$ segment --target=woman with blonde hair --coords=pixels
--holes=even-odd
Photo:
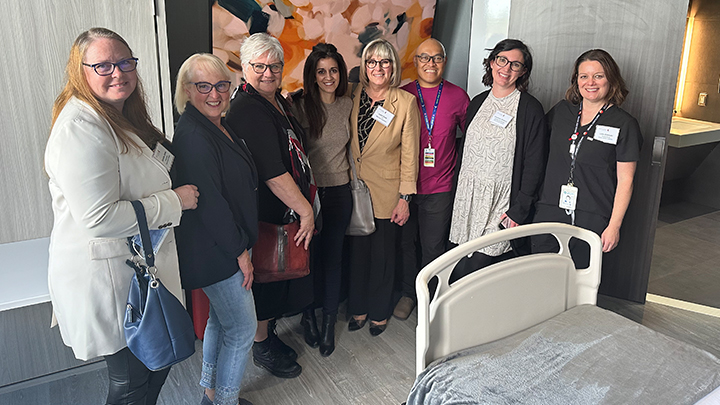
[[[401,70],[397,51],[387,40],[377,39],[367,44],[362,54],[360,72],[360,84],[353,93],[353,108],[350,119],[352,158],[355,162],[358,176],[368,185],[371,195],[376,231],[368,236],[351,237],[351,257],[348,311],[351,317],[348,327],[350,331],[360,330],[370,317],[370,334],[377,336],[385,330],[392,307],[391,299],[394,280],[396,239],[398,227],[405,224],[410,214],[408,201],[416,191],[418,163],[420,124],[419,112],[414,95],[398,88],[401,81]]]
[[[183,302],[173,228],[179,224],[183,210],[196,208],[198,193],[196,186],[187,185],[171,190],[170,167],[155,156],[169,156],[163,144],[165,138],[150,121],[136,68],[138,61],[123,38],[106,28],[93,28],[79,35],[72,46],[66,69],[67,83],[53,105],[52,127],[45,154],[45,162],[55,219],[50,239],[48,281],[54,316],[59,326],[64,343],[72,348],[76,357],[82,361],[104,355],[109,377],[108,404],[155,404],[170,368],[152,372],[127,349],[123,326],[130,281],[135,272],[124,262],[132,257],[126,239],[140,232],[131,201],[138,200],[144,205],[149,229],[171,228],[156,254],[157,275],[170,292]]]
[[[255,330],[256,321],[254,303],[251,287],[253,283],[253,267],[249,253],[257,238],[257,175],[254,162],[248,148],[225,123],[223,115],[228,108],[232,77],[224,62],[212,54],[196,54],[189,57],[179,69],[175,94],[176,109],[182,114],[176,128],[173,143],[176,159],[174,177],[178,182],[196,184],[203,194],[199,208],[185,216],[177,234],[181,278],[185,289],[202,289],[209,299],[209,316],[203,339],[203,360],[200,384],[206,389],[202,404],[236,405]],[[249,402],[240,399],[241,405]]]

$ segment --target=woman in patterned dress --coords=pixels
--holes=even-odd
[[[505,39],[496,45],[484,62],[486,72],[482,83],[492,88],[473,98],[467,110],[467,129],[461,153],[459,176],[453,210],[450,234],[450,242],[458,245],[503,228],[508,228],[532,222],[533,209],[543,177],[547,151],[547,134],[543,106],[527,92],[532,66],[532,56],[526,45],[519,40]],[[509,252],[523,248],[517,244],[506,241],[486,247],[460,262],[451,276],[451,282],[514,253]]]

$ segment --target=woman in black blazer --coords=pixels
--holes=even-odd
[[[230,72],[220,59],[210,54],[196,54],[186,60],[179,71],[175,96],[176,107],[182,115],[177,125],[173,141],[173,150],[175,154],[174,182],[195,184],[202,192],[202,198],[192,215],[184,215],[177,231],[177,242],[182,282],[185,289],[202,288],[209,300],[209,317],[205,331],[203,345],[203,365],[200,385],[206,389],[202,404],[236,404],[243,374],[255,333],[256,321],[253,296],[251,290],[253,275],[250,251],[257,238],[257,172],[251,155],[244,142],[225,125],[222,115],[229,105],[229,91],[232,85]]]

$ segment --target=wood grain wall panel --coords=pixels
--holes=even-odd
[[[614,253],[604,256],[602,293],[643,303],[646,290],[657,216],[664,161],[651,166],[651,153],[655,137],[666,137],[669,132],[675,90],[681,54],[688,0],[665,0],[660,8],[655,0],[610,0],[602,2],[583,0],[570,2],[563,0],[512,0],[509,36],[525,41],[533,50],[534,62],[530,92],[538,98],[547,110],[562,98],[568,86],[574,60],[584,51],[594,48],[604,48],[614,57],[630,90],[630,95],[622,107],[638,119],[645,140],[636,176],[634,195],[621,232],[621,244]]]
[[[72,42],[80,32],[94,26],[103,26],[114,30],[123,36],[140,59],[138,70],[144,84],[149,109],[155,123],[162,128],[161,92],[157,57],[153,2],[149,0],[133,0],[120,2],[107,0],[94,1],[88,0],[52,1],[30,0],[2,3],[3,22],[0,26],[0,38],[2,42],[3,61],[0,65],[0,79],[4,85],[4,96],[0,100],[0,137],[2,144],[0,151],[0,188],[3,192],[0,213],[0,244],[49,236],[52,225],[52,214],[46,176],[43,169],[43,155],[50,127],[52,103],[63,86],[64,69]]]

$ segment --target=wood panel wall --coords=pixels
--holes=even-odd
[[[611,0],[600,2],[585,0],[572,1],[560,0],[512,0],[509,36],[523,40],[533,49],[534,63],[530,92],[542,102],[546,111],[562,98],[567,88],[575,59],[584,51],[594,48],[604,48],[614,57],[630,90],[630,95],[622,107],[639,120],[644,139],[644,143],[636,177],[634,194],[621,233],[621,245],[611,254],[605,255],[601,293],[644,303],[658,209],[664,159],[651,165],[651,153],[655,136],[665,138],[669,131],[689,0],[663,0],[661,8],[655,0]]]

